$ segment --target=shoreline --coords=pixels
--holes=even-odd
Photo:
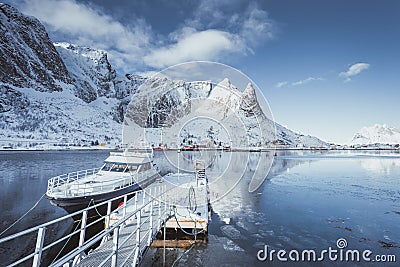
[[[40,148],[36,149],[0,149],[0,153],[5,152],[40,152],[61,151],[65,152],[66,151],[102,151],[100,150],[109,151],[119,151],[114,148],[72,148],[61,148],[53,149]]]
[[[399,151],[400,153],[400,148],[346,148],[341,149],[319,148],[263,148],[259,149],[251,148],[247,149],[243,148],[232,148],[231,150],[213,149],[209,149],[187,150],[188,151],[200,151],[205,150],[212,151],[235,152],[247,152],[256,153],[260,152],[281,151]],[[64,152],[69,151],[102,151],[100,150],[109,151],[121,151],[114,148],[108,147],[104,147],[100,148],[65,148],[49,149],[45,148],[31,149],[0,149],[0,153],[5,152],[39,152],[60,151]],[[160,151],[176,151],[180,150],[181,152],[186,150],[181,150],[177,148],[173,148],[169,149],[159,150]]]

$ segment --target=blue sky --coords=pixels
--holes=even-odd
[[[141,72],[161,69],[170,65],[193,60],[209,60],[228,64],[242,71],[252,79],[265,95],[277,122],[293,130],[313,135],[327,141],[341,143],[349,141],[354,133],[362,127],[384,123],[400,128],[400,81],[400,1],[392,0],[379,1],[357,0],[320,1],[316,0],[233,1],[136,1],[122,0],[116,1],[32,0],[28,1],[4,1],[14,5],[26,14],[34,15],[44,23],[53,41],[65,41],[106,50],[113,65],[122,72]]]

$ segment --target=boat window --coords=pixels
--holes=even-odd
[[[151,164],[150,163],[146,163],[142,165],[141,166],[140,171],[143,172],[148,170],[151,169]]]
[[[102,168],[101,170],[105,171],[109,171],[112,167],[113,164],[111,163],[105,163]]]
[[[128,171],[132,172],[136,172],[136,171],[138,167],[137,165],[128,165]]]
[[[112,167],[111,171],[116,172],[123,172],[125,170],[126,166],[126,164],[116,164]]]

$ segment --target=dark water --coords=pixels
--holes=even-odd
[[[269,157],[263,153],[228,153],[224,152],[214,155],[208,170],[209,176],[227,168],[227,162],[234,162],[226,174],[233,179],[215,183],[213,190],[221,194],[212,204],[214,210],[209,228],[209,239],[207,245],[195,246],[190,251],[176,250],[168,250],[167,255],[169,265],[184,266],[274,266],[287,265],[276,260],[263,262],[257,261],[257,252],[266,245],[271,249],[299,250],[310,249],[320,251],[329,247],[336,248],[336,241],[340,238],[346,239],[349,249],[370,250],[375,254],[396,255],[398,264],[400,256],[400,153],[376,151],[358,152],[278,151],[267,179],[257,191],[249,194],[248,186],[254,168],[253,164],[260,157]],[[0,154],[0,205],[1,231],[28,210],[45,192],[48,178],[62,173],[101,166],[102,161],[108,156],[108,151],[89,151],[85,152],[67,151],[65,152],[9,152]],[[44,198],[30,215],[4,235],[12,233],[66,214],[61,208],[51,206]],[[26,244],[15,244],[0,248],[0,266],[12,259],[29,245],[27,240]],[[151,249],[147,254],[142,266],[158,266],[160,262],[160,250]],[[72,230],[72,223],[59,226],[51,232],[53,236],[61,235]],[[352,263],[324,261],[323,265],[345,266],[349,265],[368,266],[366,262]],[[242,179],[236,185],[235,172],[239,172],[247,160],[249,161]],[[195,155],[189,153],[189,158],[182,154],[180,160],[189,167]],[[296,266],[322,265],[317,263],[291,263]],[[161,165],[167,164],[160,159],[157,164]],[[386,263],[378,266],[397,266]],[[230,192],[222,197],[224,191]]]

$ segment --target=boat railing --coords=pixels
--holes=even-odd
[[[91,195],[95,192],[111,191],[118,190],[134,185],[135,183],[139,184],[148,178],[149,172],[130,173],[127,175],[116,176],[115,178],[97,182],[95,178],[92,182],[88,180],[86,183],[79,183],[83,179],[94,175],[99,172],[99,168],[95,168],[93,169],[86,170],[65,174],[48,179],[48,185],[46,194],[50,197],[75,197]],[[152,176],[157,175],[155,171]]]
[[[47,195],[51,196],[56,188],[69,183],[88,177],[88,176],[96,174],[100,169],[101,168],[95,168],[91,169],[88,169],[69,173],[53,177],[48,180]]]
[[[0,239],[0,245],[3,246],[10,242],[25,243],[24,238],[34,239],[36,234],[36,246],[31,248],[31,252],[27,251],[25,256],[14,262],[8,264],[9,267],[30,263],[29,265],[37,267],[40,266],[44,253],[50,253],[50,249],[59,250],[59,246],[70,241],[73,236],[78,238],[76,245],[73,246],[72,250],[60,259],[56,259],[48,266],[74,266],[91,247],[105,239],[109,239],[112,234],[114,239],[118,238],[120,229],[125,225],[127,221],[138,218],[139,221],[143,214],[143,210],[149,210],[152,215],[156,216],[155,220],[150,219],[150,229],[141,229],[142,224],[137,228],[136,232],[148,231],[149,238],[146,242],[146,246],[150,246],[150,240],[152,240],[160,227],[170,215],[173,209],[167,193],[172,188],[164,183],[162,183],[149,190],[142,190],[125,194],[67,215],[6,237]],[[73,221],[80,224],[75,229],[60,237],[56,237],[51,229],[56,229],[57,225],[61,225],[61,223],[72,223]],[[112,202],[123,200],[123,206],[121,206],[123,218],[111,225],[109,224],[112,212]],[[90,238],[87,237],[88,229],[103,220],[105,220],[107,226]],[[98,216],[98,218],[89,220],[88,213],[98,212],[100,206],[107,207],[107,213],[103,216]],[[118,250],[122,249],[122,246],[119,247],[117,242],[113,250],[107,259],[112,259],[112,266],[116,266],[116,262],[118,255]],[[135,202],[135,212],[127,212],[127,201],[134,196]],[[142,251],[135,251],[135,259],[141,258]],[[137,249],[141,248],[139,239]],[[137,195],[141,195],[141,199],[139,200]],[[77,222],[75,218],[80,218]],[[105,262],[99,266],[104,266]]]

